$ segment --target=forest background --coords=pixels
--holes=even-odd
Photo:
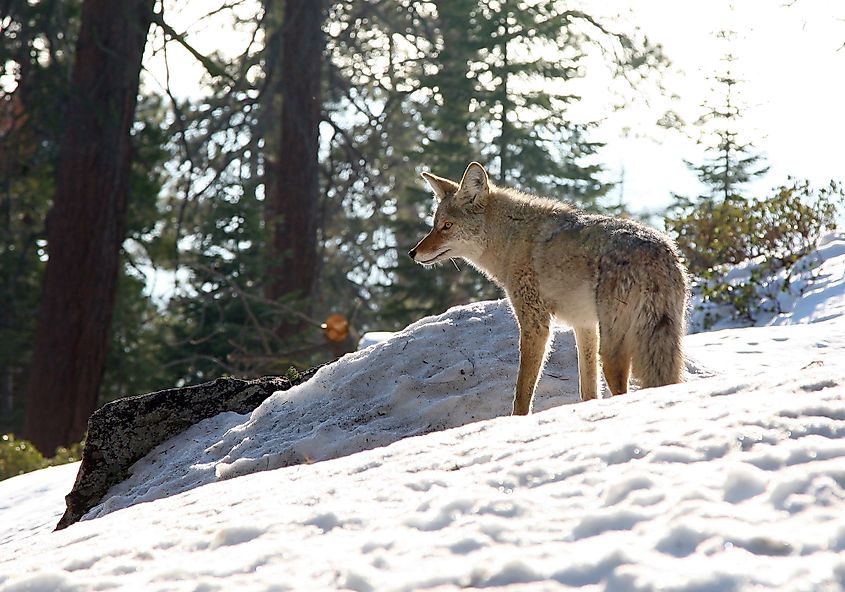
[[[723,282],[726,266],[752,260],[768,269],[789,265],[837,220],[843,192],[835,178],[842,152],[842,81],[830,69],[808,80],[814,64],[794,63],[784,31],[810,30],[819,63],[842,67],[843,15],[809,2],[767,2],[737,9],[711,2],[680,14],[667,2],[652,2],[635,12],[624,2],[566,2],[558,0],[241,0],[172,2],[159,0],[3,0],[0,8],[0,435],[20,449],[23,436],[47,456],[82,440],[90,412],[113,398],[230,376],[250,377],[295,372],[352,351],[365,330],[394,330],[453,305],[499,295],[491,285],[466,265],[422,272],[404,254],[428,229],[433,201],[418,176],[423,169],[457,179],[471,159],[485,163],[497,183],[564,199],[591,210],[641,218],[675,236],[705,301],[729,304],[739,318],[760,293],[753,273],[745,284]],[[681,71],[660,39],[645,34],[638,18],[654,23],[682,56],[709,54],[708,70]],[[771,67],[783,82],[783,89],[762,102],[747,75]],[[793,118],[774,123],[758,116],[779,102],[794,103]],[[706,43],[678,42],[692,22],[709,29]],[[761,31],[770,35],[771,47],[759,47]]]

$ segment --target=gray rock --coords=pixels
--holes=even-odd
[[[111,487],[127,478],[129,468],[158,445],[204,419],[228,411],[244,414],[250,412],[274,392],[287,389],[308,379],[314,374],[316,368],[300,374],[295,380],[275,377],[267,377],[249,381],[235,378],[222,378],[200,385],[166,390],[124,398],[111,402],[94,412],[88,421],[88,433],[82,455],[82,461],[72,491],[65,497],[67,509],[55,529],[60,530],[78,521],[84,514],[98,503]]]

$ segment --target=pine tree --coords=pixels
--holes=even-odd
[[[765,157],[754,149],[752,142],[741,139],[738,128],[743,116],[744,107],[739,97],[739,87],[743,81],[736,72],[736,57],[728,51],[722,58],[722,69],[713,76],[714,86],[713,95],[719,97],[718,102],[705,101],[704,112],[695,123],[701,130],[699,144],[704,147],[705,159],[700,165],[688,162],[688,166],[697,173],[699,180],[710,192],[703,197],[710,199],[743,200],[742,192],[745,184],[768,173],[769,167],[765,165]],[[735,32],[722,30],[716,36],[726,43],[732,43],[735,38]]]
[[[225,374],[252,376],[284,373],[290,365],[307,366],[327,360],[324,339],[314,314],[319,274],[318,228],[322,190],[317,159],[317,126],[321,114],[319,61],[325,56],[314,33],[320,30],[325,16],[318,3],[301,3],[264,0],[253,15],[230,16],[247,31],[249,40],[240,55],[225,61],[216,55],[198,56],[209,73],[209,96],[199,101],[179,101],[172,97],[177,142],[172,145],[179,166],[162,199],[165,218],[156,232],[158,245],[151,256],[155,265],[179,278],[174,297],[169,300],[168,365],[182,383],[194,383]],[[301,43],[317,45],[310,48],[307,81],[295,71],[304,58],[294,45],[285,45],[298,37]],[[306,266],[293,266],[290,255]],[[307,89],[291,83],[308,83]],[[181,35],[179,43],[189,44]]]
[[[8,82],[0,90],[0,102],[4,127],[0,142],[0,209],[3,213],[0,232],[0,345],[0,433],[21,431],[27,374],[32,355],[47,251],[45,223],[54,192],[61,132],[64,128],[75,42],[78,33],[81,1],[48,1],[36,3],[11,2],[3,37],[1,66]],[[129,178],[126,238],[119,266],[113,317],[108,339],[105,370],[99,396],[99,403],[121,396],[158,389],[173,383],[160,356],[160,333],[166,333],[166,324],[149,296],[141,264],[159,215],[156,200],[164,177],[162,167],[167,154],[160,97],[141,96],[131,134],[133,158]]]
[[[280,94],[269,104],[279,104],[280,110],[279,139],[269,144],[278,146],[276,153],[266,154],[273,165],[265,171],[266,180],[265,216],[271,239],[267,246],[269,265],[265,286],[266,295],[271,301],[294,300],[308,313],[317,282],[319,267],[317,256],[318,203],[320,195],[318,156],[318,139],[321,110],[322,65],[325,47],[323,28],[326,15],[323,0],[298,1],[286,0],[281,21],[279,84],[273,88]],[[303,328],[302,322],[288,322],[277,329],[281,336],[294,334]]]
[[[766,174],[768,170],[764,155],[756,151],[752,143],[743,139],[739,129],[745,110],[739,95],[742,80],[737,73],[736,57],[728,50],[722,58],[721,69],[714,74],[712,95],[716,99],[704,101],[704,113],[694,122],[700,131],[699,145],[704,148],[704,160],[700,163],[686,162],[688,167],[695,172],[706,191],[692,198],[675,194],[666,219],[667,229],[674,235],[693,272],[701,275],[717,264],[741,262],[749,256],[749,237],[740,228],[739,220],[753,199],[744,192],[747,183]],[[717,38],[727,44],[732,44],[736,33],[724,30],[717,33]]]

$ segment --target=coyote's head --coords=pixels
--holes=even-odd
[[[409,253],[410,257],[419,263],[427,266],[443,260],[459,257],[472,261],[477,259],[483,251],[486,240],[484,224],[484,213],[490,191],[490,186],[487,173],[480,164],[473,162],[467,168],[460,183],[428,173],[421,173],[431,188],[438,203],[434,218],[433,228]]]

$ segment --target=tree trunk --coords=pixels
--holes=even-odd
[[[88,417],[95,410],[103,373],[125,227],[131,145],[130,130],[136,105],[142,56],[152,16],[153,0],[84,0],[65,128],[61,139],[56,192],[47,225],[49,259],[45,273],[39,317],[39,324],[26,399],[24,435],[46,454],[52,454],[57,446],[79,441],[85,432]]]
[[[268,274],[265,295],[275,301],[290,299],[302,300],[313,296],[318,272],[317,241],[316,233],[319,196],[318,143],[321,103],[321,66],[325,48],[322,26],[326,17],[324,2],[316,0],[285,0],[282,20],[280,81],[281,113],[278,143],[267,143],[268,147],[276,145],[278,150],[267,159],[272,163],[267,173],[267,200],[265,214],[270,236]]]

